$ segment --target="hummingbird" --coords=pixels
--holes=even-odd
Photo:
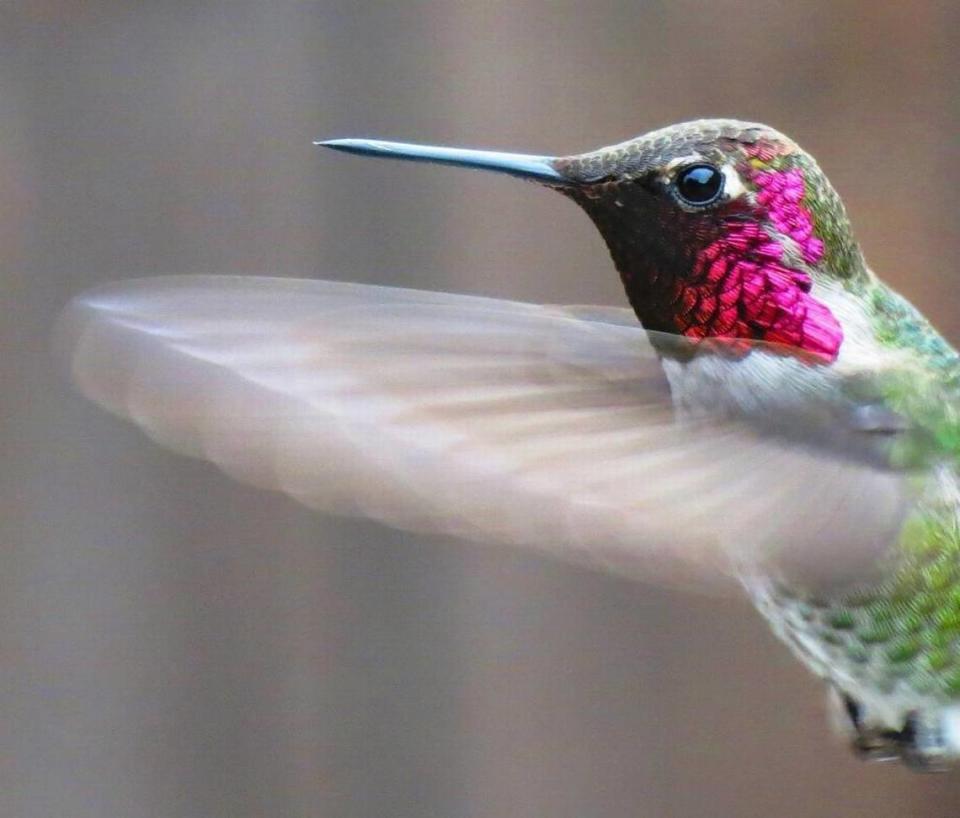
[[[679,123],[591,153],[552,157],[347,138],[315,143],[334,151],[495,171],[555,189],[582,208],[600,231],[623,283],[629,307],[555,306],[342,282],[224,275],[149,278],[106,285],[76,297],[60,319],[56,344],[81,392],[178,452],[210,460],[236,479],[283,492],[319,510],[368,517],[404,529],[529,548],[622,574],[710,591],[723,586],[743,588],[774,632],[828,687],[832,712],[859,756],[936,770],[960,759],[960,358],[920,312],[870,271],[840,199],[814,159],[788,137],[762,124],[719,119]]]

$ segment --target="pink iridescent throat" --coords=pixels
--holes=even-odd
[[[802,169],[759,170],[745,163],[740,173],[756,187],[754,219],[748,221],[732,218],[724,221],[723,233],[697,253],[691,277],[675,282],[678,330],[690,338],[714,337],[754,339],[799,348],[829,362],[836,360],[843,338],[842,327],[827,307],[810,294],[813,282],[806,271],[790,266],[784,247],[762,225],[767,222],[776,232],[792,239],[805,263],[812,266],[823,260],[824,244],[814,233],[814,218],[804,203],[805,181]]]

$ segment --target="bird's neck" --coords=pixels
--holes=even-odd
[[[844,337],[840,322],[816,293],[816,268],[828,264],[826,242],[818,239],[802,249],[792,240],[778,241],[776,232],[745,210],[712,215],[692,214],[670,209],[651,208],[649,194],[629,189],[611,191],[600,197],[579,200],[604,237],[634,310],[646,329],[679,334],[692,338],[725,338],[766,342],[797,348],[829,363],[836,359]],[[846,263],[863,265],[859,250]]]

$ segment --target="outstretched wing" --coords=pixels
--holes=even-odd
[[[730,576],[735,563],[770,558],[882,553],[900,528],[904,488],[899,475],[847,458],[756,432],[735,420],[676,420],[660,361],[628,311],[611,308],[561,308],[429,292],[321,281],[223,276],[154,278],[110,285],[76,298],[62,319],[57,340],[81,392],[109,410],[134,421],[158,442],[185,454],[208,459],[239,480],[282,492],[323,511],[369,517],[391,526],[534,548],[643,578],[682,583]]]

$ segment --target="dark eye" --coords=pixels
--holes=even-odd
[[[707,205],[715,201],[723,191],[724,177],[720,170],[710,165],[700,164],[685,168],[678,175],[675,183],[677,194],[684,203],[696,206],[702,206]]]

